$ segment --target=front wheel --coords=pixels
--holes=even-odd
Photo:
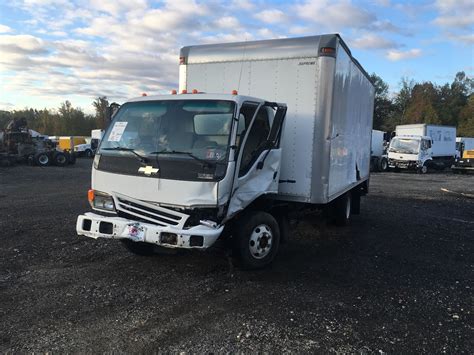
[[[50,163],[50,159],[47,153],[43,152],[36,154],[34,158],[36,164],[40,166],[48,166]]]
[[[272,215],[266,212],[260,211],[256,211],[244,215],[236,228],[234,244],[234,255],[240,265],[246,269],[258,269],[269,265],[273,260],[277,254],[280,242],[280,232],[278,223]]]
[[[85,156],[88,158],[92,158],[93,156],[93,151],[90,149],[86,149],[85,152]]]

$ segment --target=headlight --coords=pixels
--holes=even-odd
[[[97,191],[93,190],[89,190],[88,195],[88,199],[90,204],[92,208],[109,212],[115,212],[115,208],[114,203],[112,196],[109,195],[102,192]]]

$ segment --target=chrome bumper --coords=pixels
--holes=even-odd
[[[77,234],[96,239],[98,238],[117,239],[128,239],[139,242],[143,242],[155,244],[168,248],[205,249],[213,245],[223,231],[224,226],[219,226],[215,228],[205,225],[200,225],[194,226],[188,229],[181,229],[174,227],[159,226],[154,224],[140,222],[119,217],[110,217],[88,212],[83,215],[79,215],[77,219],[76,226]]]

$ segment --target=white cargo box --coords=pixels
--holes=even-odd
[[[407,125],[400,125],[396,126],[396,135],[398,136],[402,135],[425,136],[431,137],[433,141],[432,148],[432,157],[454,157],[456,154],[456,128],[451,126],[446,126],[427,124],[409,124]]]
[[[281,142],[283,151],[278,198],[283,200],[316,203],[327,203],[369,178],[371,136],[374,98],[374,88],[366,72],[352,56],[349,49],[338,35],[323,35],[299,38],[182,47],[180,57],[180,90],[196,90],[209,93],[230,93],[237,89],[239,94],[257,97],[270,101],[287,103],[288,109]]]
[[[372,130],[372,132],[371,155],[375,157],[380,157],[383,155],[384,151],[384,136],[385,132],[378,130]]]

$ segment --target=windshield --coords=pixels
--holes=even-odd
[[[171,155],[175,159],[194,159],[217,163],[226,161],[227,157],[232,120],[236,103],[231,101],[215,100],[164,100],[162,101],[149,101],[128,103],[122,106],[105,134],[100,147],[100,154],[123,156],[133,153],[145,157],[152,158],[159,154],[159,160]]]
[[[411,154],[418,154],[419,150],[420,140],[407,138],[393,138],[390,144],[389,152],[393,152]]]

